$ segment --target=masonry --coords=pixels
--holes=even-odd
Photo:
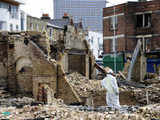
[[[50,102],[56,98],[58,98],[63,99],[66,104],[69,104],[73,102],[80,102],[80,100],[78,96],[76,96],[76,93],[68,83],[65,77],[65,74],[61,65],[57,64],[57,62],[53,59],[47,57],[49,50],[44,48],[49,48],[47,44],[41,44],[42,42],[45,43],[46,39],[45,35],[37,33],[31,33],[27,32],[15,33],[2,32],[1,34],[0,32],[0,44],[1,48],[0,61],[0,67],[1,71],[0,74],[0,78],[5,78],[8,87],[7,87],[10,92],[14,94],[23,94],[26,96],[33,96],[37,101]]]
[[[137,43],[137,40],[141,39],[144,43],[144,49],[147,51],[154,51],[159,49],[160,47],[160,33],[159,28],[160,24],[159,20],[160,16],[160,1],[156,0],[158,1],[137,2],[130,2],[118,5],[115,6],[115,19],[116,47],[116,51],[119,52],[133,52],[134,49]],[[107,7],[109,8],[104,8],[103,14],[104,18],[103,22],[104,24],[104,52],[105,54],[114,52],[113,51],[113,46],[112,48],[113,43],[114,29],[113,24],[114,26],[114,8],[112,7]]]

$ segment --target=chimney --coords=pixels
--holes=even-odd
[[[65,15],[61,18],[65,19],[69,19],[69,15],[66,13],[63,14]]]
[[[42,14],[42,15],[41,19],[47,21],[49,21],[51,18],[50,19],[49,14]]]

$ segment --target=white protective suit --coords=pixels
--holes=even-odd
[[[101,82],[102,86],[107,90],[106,97],[106,101],[108,106],[112,108],[120,109],[121,105],[120,107],[119,98],[119,88],[118,87],[116,78],[112,75],[111,74],[107,74],[107,75]]]

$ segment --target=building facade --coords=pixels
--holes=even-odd
[[[20,31],[21,29],[21,19],[20,15],[21,16],[19,7],[21,3],[15,0],[0,0],[0,15],[1,13],[0,18],[0,30],[3,31]]]
[[[74,23],[77,23],[81,21],[82,19],[83,27],[86,29],[94,31],[102,31],[102,26],[103,28],[102,22],[103,14],[103,7],[104,9],[106,4],[105,0],[53,0],[54,4],[54,17],[55,19],[59,19],[63,17],[64,13],[66,13],[72,16],[73,16]]]
[[[43,19],[44,17],[43,15],[42,18],[38,18],[31,16],[27,15],[27,31],[30,31],[39,32],[47,35],[48,37],[49,42],[53,44],[54,41],[56,41],[56,39],[60,32],[63,31],[63,28],[50,23],[50,21],[51,21],[49,17],[47,18],[49,19]]]
[[[115,6],[115,20],[114,17],[114,8],[112,7],[104,8],[103,15],[103,42],[104,54],[114,53],[113,52],[113,42],[114,36],[115,38],[115,45],[116,51],[117,53],[122,52],[133,52],[136,46],[138,40],[142,40],[143,44],[143,49],[147,52],[160,50],[160,33],[159,29],[160,21],[159,23],[160,13],[160,1],[156,0],[158,1],[135,2],[130,2],[118,5]],[[114,30],[115,31],[115,37],[114,35]],[[115,23],[115,28],[114,26]]]
[[[45,21],[43,21],[39,18],[38,18],[31,16],[27,15],[27,31],[32,31],[43,32],[47,30],[47,22]]]

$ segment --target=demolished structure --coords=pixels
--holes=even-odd
[[[70,84],[67,81],[65,76],[67,73],[78,72],[89,78],[95,77],[91,75],[94,73],[94,58],[92,54],[89,49],[89,46],[86,40],[85,41],[86,32],[83,31],[81,24],[78,24],[76,27],[69,18],[69,24],[65,26],[65,29],[62,29],[57,37],[57,39],[52,42],[48,38],[47,34],[42,34],[34,31],[17,33],[11,32],[12,33],[5,32],[1,32],[0,37],[1,42],[0,47],[2,48],[1,55],[1,77],[5,78],[7,83],[7,87],[9,91],[15,94],[24,94],[33,95],[37,101],[41,101],[47,103],[52,102],[52,98],[59,98],[63,100],[65,104],[77,103],[81,103],[82,101]]]
[[[50,25],[53,29],[57,29],[53,33],[53,39],[51,39],[47,31],[41,31],[42,33],[30,30],[26,32],[0,32],[0,99],[0,118],[7,119],[45,119],[45,118],[66,120],[67,119],[82,119],[87,120],[108,119],[123,120],[127,119],[150,120],[160,119],[160,109],[159,105],[160,99],[160,79],[151,79],[143,81],[143,84],[127,81],[125,76],[120,71],[120,76],[117,75],[118,85],[119,83],[120,101],[122,108],[118,111],[111,111],[106,105],[106,91],[101,85],[101,80],[95,80],[95,67],[103,73],[105,74],[104,69],[94,62],[94,58],[86,39],[87,32],[83,31],[83,27],[81,23],[75,24],[73,22],[68,16],[64,16],[64,18],[60,20],[52,20],[44,19],[48,22],[46,26]],[[135,56],[138,56],[143,47],[141,45],[143,40],[137,43],[138,50],[135,52]],[[152,53],[147,53],[147,57],[153,58]],[[157,58],[158,56],[156,52],[154,57]],[[145,107],[141,107],[139,106],[149,105]],[[136,75],[139,73],[137,69]]]
[[[4,77],[6,78],[7,86],[8,90],[13,93],[15,94],[19,93],[24,94],[28,94],[33,95],[36,100],[46,102],[51,102],[54,97],[58,94],[60,98],[65,99],[63,100],[67,102],[72,100],[67,100],[68,98],[64,98],[66,94],[71,95],[70,99],[77,100],[74,93],[72,91],[65,78],[62,67],[55,62],[57,61],[50,59],[48,59],[47,54],[41,49],[41,45],[45,45],[45,40],[46,42],[45,36],[37,35],[30,35],[26,33],[1,33],[1,43],[3,43],[1,48],[4,48],[2,52],[7,56],[1,56],[1,58],[3,58],[1,62],[3,64],[3,68],[6,72],[7,71]],[[38,40],[39,40],[44,44],[37,44]],[[37,39],[33,37],[38,36]],[[58,90],[60,94],[57,93],[57,89]],[[63,90],[64,87],[67,90]]]

